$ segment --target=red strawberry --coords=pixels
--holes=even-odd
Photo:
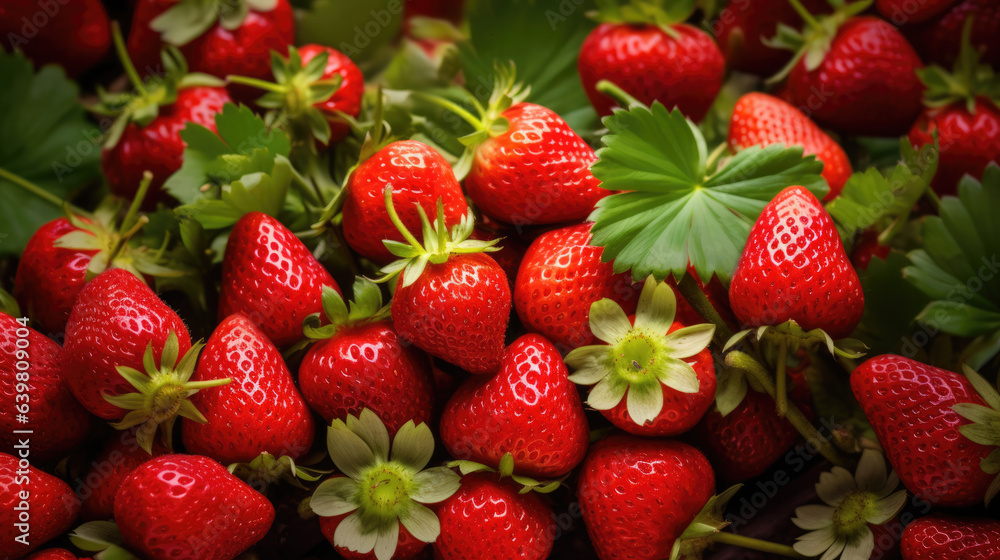
[[[678,23],[663,28],[659,25],[626,23],[603,23],[592,31],[582,45],[578,61],[578,67],[584,88],[594,107],[601,116],[609,115],[616,104],[614,100],[597,90],[596,85],[599,80],[609,80],[643,103],[650,105],[655,101],[662,102],[669,110],[675,106],[693,121],[701,121],[706,115],[722,85],[725,70],[725,61],[717,45],[707,33],[691,25]]]
[[[716,479],[708,460],[693,447],[676,441],[642,439],[630,436],[615,435],[593,445],[581,469],[577,492],[584,521],[598,556],[602,560],[632,559],[656,560],[670,557],[674,543],[713,495]]]
[[[782,190],[763,210],[753,227],[732,279],[729,292],[732,309],[741,323],[748,326],[777,325],[793,319],[805,330],[822,329],[834,338],[842,338],[850,334],[860,321],[864,305],[864,298],[858,276],[847,257],[840,237],[830,216],[813,194],[798,185]]]
[[[48,64],[59,64],[72,79],[82,74],[104,58],[111,44],[111,30],[108,16],[101,0],[66,0],[55,3],[49,3],[27,0],[4,2],[0,9],[0,35],[4,38],[5,50],[20,50],[39,67]]]
[[[421,225],[417,205],[430,215],[434,213],[439,198],[444,202],[445,224],[450,228],[458,224],[469,210],[461,188],[449,164],[438,151],[425,144],[411,140],[392,142],[366,160],[349,176],[343,211],[344,237],[351,248],[363,256],[383,265],[395,259],[383,244],[382,240],[405,241],[386,211],[384,195],[386,186],[393,186],[394,201],[402,223],[410,230],[417,231]]]
[[[778,23],[797,28],[803,23],[801,17],[787,0],[756,0],[744,2],[730,2],[710,24],[728,67],[740,71],[764,77],[777,73],[792,57],[788,51],[766,45],[764,41],[772,38],[776,35]],[[823,0],[802,0],[804,7],[812,13],[821,13],[829,10],[829,5]]]
[[[142,449],[136,438],[134,430],[126,430],[112,435],[103,449],[91,463],[86,473],[76,483],[76,494],[82,501],[81,518],[86,521],[111,519],[114,514],[114,501],[117,492],[122,483],[136,468],[155,457],[169,453],[168,449],[158,442],[154,443],[151,454]]]
[[[907,525],[903,532],[901,545],[903,560],[966,560],[1000,558],[1000,521],[995,519],[956,517],[937,514],[921,518]]]
[[[852,250],[851,257],[852,264],[858,271],[866,271],[873,257],[884,261],[887,258],[891,250],[890,246],[882,245],[878,242],[879,232],[873,229],[869,229],[864,231],[856,242]]]
[[[329,423],[336,418],[346,421],[348,415],[358,415],[364,408],[371,409],[385,424],[391,436],[410,419],[417,423],[429,423],[434,409],[434,390],[428,358],[417,349],[403,342],[388,319],[388,308],[382,308],[380,288],[361,278],[354,285],[355,299],[350,311],[337,293],[327,287],[324,293],[325,311],[332,324],[306,333],[321,340],[310,349],[299,366],[298,378],[302,393],[309,405]]]
[[[0,548],[7,558],[16,559],[28,554],[46,542],[63,534],[75,521],[80,507],[79,502],[69,486],[61,480],[31,466],[27,461],[0,452]]]
[[[962,31],[963,27],[971,16],[973,20],[971,39],[976,51],[980,53],[983,62],[994,67],[1000,66],[1000,49],[997,45],[996,37],[1000,34],[1000,4],[992,0],[961,0],[952,4],[951,8],[939,17],[915,26],[907,26],[903,28],[908,38],[926,62],[948,67],[960,56]]]
[[[464,9],[465,0],[407,0],[405,4],[405,17],[410,18],[417,16],[446,20],[456,24],[461,23]]]
[[[183,441],[188,452],[210,457],[226,464],[248,462],[265,452],[298,460],[311,448],[314,435],[313,418],[280,353],[259,328],[242,315],[234,314],[222,321],[208,340],[192,379],[198,381],[232,378],[226,386],[194,394],[190,400],[209,420],[205,423],[184,422],[183,427]]]
[[[499,250],[492,253],[491,255],[501,267],[508,279],[511,292],[514,293],[516,279],[520,265],[527,251],[526,247],[515,237],[516,233],[513,229],[508,229],[496,224],[488,225],[481,223],[476,225],[469,239],[488,241],[496,240],[502,244]]]
[[[0,378],[0,451],[7,453],[29,452],[28,458],[34,462],[43,462],[62,457],[83,441],[93,424],[92,417],[73,397],[63,380],[62,350],[55,342],[4,313],[0,313],[0,371],[5,372]],[[23,414],[29,421],[23,424],[17,420]],[[17,430],[31,430],[29,434],[17,434]],[[25,440],[29,443],[25,450],[22,444]]]
[[[335,281],[298,238],[275,218],[258,212],[250,212],[241,217],[232,230],[226,247],[223,263],[218,315],[221,319],[236,313],[242,313],[258,326],[279,349],[285,349],[302,339],[302,323],[307,316],[322,311],[321,295],[323,286],[329,286],[341,292]]]
[[[269,529],[275,517],[275,510],[268,500],[231,474],[220,464],[208,458],[194,455],[165,455],[151,460],[136,469],[122,484],[115,498],[114,511],[122,537],[127,548],[150,560],[170,560],[178,558],[196,558],[206,560],[225,560],[233,558],[261,539]]]
[[[876,7],[880,14],[897,26],[908,24],[915,24],[935,18],[954,4],[957,0],[924,0],[920,2],[911,2],[907,0],[876,0]]]
[[[920,112],[920,97],[923,88],[914,71],[923,66],[916,53],[899,31],[884,21],[871,17],[851,17],[837,29],[835,36],[814,30],[807,31],[816,38],[805,47],[811,53],[801,57],[791,70],[785,89],[786,100],[804,111],[819,124],[852,135],[892,136],[904,133]],[[821,58],[812,54],[815,52],[825,53]],[[844,18],[842,13],[830,18]]]
[[[427,557],[423,553],[427,547],[427,543],[415,538],[403,525],[399,525],[398,538],[395,551],[391,556],[391,560],[415,560]],[[327,517],[321,516],[319,520],[320,530],[330,543],[333,545],[337,529],[350,513]],[[373,552],[364,553],[356,552],[344,546],[334,546],[339,557],[348,560],[378,560]],[[344,479],[342,476],[335,476],[328,480]]]
[[[895,355],[881,355],[868,360],[851,373],[851,386],[886,453],[888,459],[908,490],[933,504],[944,507],[966,507],[982,501],[993,477],[980,469],[980,463],[993,448],[970,441],[960,433],[959,427],[970,423],[951,408],[958,403],[985,404],[968,379],[961,375]]]
[[[514,304],[521,321],[527,329],[543,334],[558,346],[570,349],[592,343],[594,339],[588,324],[591,303],[607,297],[620,304],[629,315],[634,312],[637,295],[628,272],[615,274],[611,263],[601,262],[602,248],[589,245],[591,224],[580,224],[546,232],[533,241],[521,262],[514,288]]]
[[[494,376],[474,376],[464,382],[450,399],[442,415],[440,433],[443,443],[453,457],[469,460],[496,467],[505,454],[512,453],[516,474],[539,478],[556,478],[567,473],[583,460],[589,441],[589,426],[575,386],[567,377],[566,367],[557,347],[538,334],[528,334],[519,338],[511,344],[503,355],[500,371]]]
[[[551,508],[537,492],[520,493],[517,485],[495,473],[480,473],[464,475],[460,489],[437,507],[442,534],[434,544],[435,557],[444,560],[505,560],[515,558],[530,560],[543,560],[548,558],[553,546],[556,530]]]
[[[259,1],[255,0],[243,0],[199,2],[190,0],[137,0],[128,41],[128,50],[142,74],[158,74],[159,51],[166,45],[178,46],[193,70],[222,78],[232,74],[264,79],[270,75],[271,51],[286,52],[288,45],[294,44],[294,16],[288,0]]]
[[[48,549],[36,552],[25,558],[25,560],[78,560],[77,556],[71,552],[65,549]]]
[[[802,146],[805,155],[815,155],[824,165],[822,174],[831,188],[824,200],[831,200],[838,195],[852,173],[852,168],[845,151],[802,112],[779,98],[764,93],[752,92],[742,96],[737,102],[730,121],[728,145],[734,153],[751,146],[764,146],[779,143],[791,146]]]

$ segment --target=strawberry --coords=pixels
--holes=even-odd
[[[77,556],[71,552],[65,549],[48,549],[36,552],[26,557],[25,560],[78,560]]]
[[[980,53],[983,62],[994,67],[1000,66],[1000,48],[996,43],[996,38],[1000,32],[1000,5],[992,0],[960,0],[953,3],[949,9],[938,17],[918,25],[908,25],[903,28],[904,32],[926,62],[946,66],[951,65],[960,55],[962,44],[962,30],[969,18],[973,19],[971,39],[976,51]]]
[[[387,248],[401,259],[382,268],[384,282],[402,274],[397,283],[390,307],[394,326],[402,338],[428,353],[476,374],[492,374],[500,368],[505,334],[511,306],[511,295],[508,281],[502,269],[485,251],[491,250],[495,241],[476,241],[468,239],[474,227],[474,220],[471,210],[462,221],[449,232],[444,223],[443,203],[439,198],[437,219],[432,227],[422,208],[418,207],[423,227],[423,243],[417,240],[402,223],[392,201],[392,186],[385,188],[386,207],[392,221],[410,245],[389,240],[384,242]]]
[[[323,286],[329,286],[341,292],[335,281],[298,238],[276,219],[260,212],[251,212],[242,216],[234,226],[226,247],[223,263],[218,315],[221,319],[240,312],[254,322],[279,349],[285,349],[302,339],[302,323],[307,316],[322,310],[321,295]]]
[[[80,506],[70,487],[63,481],[31,466],[26,459],[20,459],[0,452],[0,548],[7,558],[15,559],[26,555],[48,541],[64,533],[76,519]]]
[[[29,442],[27,449],[33,462],[42,462],[59,458],[80,444],[88,434],[93,424],[92,417],[73,397],[63,380],[62,351],[58,344],[34,330],[24,326],[25,322],[0,312],[0,371],[5,373],[0,379],[0,452],[15,453],[25,451],[23,442]],[[23,413],[29,420],[25,423],[19,422],[18,418]],[[30,430],[29,434],[17,434],[17,430]]]
[[[136,468],[155,457],[169,453],[168,449],[159,442],[154,443],[151,454],[142,449],[133,430],[127,430],[113,434],[100,452],[90,464],[86,473],[76,481],[76,494],[82,500],[81,517],[85,521],[111,519],[114,514],[114,499],[121,484]]]
[[[876,8],[880,14],[895,25],[914,24],[920,23],[934,18],[942,13],[954,4],[957,0],[924,0],[920,2],[909,2],[905,0],[875,0]]]
[[[991,451],[991,447],[970,441],[961,434],[959,428],[970,423],[951,408],[958,403],[969,403],[984,406],[985,402],[965,376],[924,364],[901,356],[886,354],[869,359],[851,373],[851,387],[884,449],[891,464],[908,490],[930,503],[944,507],[967,507],[983,500],[993,477],[980,469],[980,463]]]
[[[434,544],[435,558],[442,560],[504,560],[514,558],[533,560],[543,560],[549,557],[557,530],[551,508],[537,492],[521,493],[519,487],[508,479],[501,479],[497,473],[476,472],[463,476],[460,489],[437,508],[442,534]]]
[[[805,330],[822,329],[834,338],[842,338],[850,334],[860,321],[864,305],[864,298],[858,276],[847,257],[840,237],[830,216],[812,193],[800,186],[792,186],[783,190],[764,208],[753,227],[732,279],[729,292],[732,309],[739,321],[747,326],[777,325],[793,319]]]
[[[591,224],[580,224],[546,232],[534,240],[525,254],[517,273],[514,289],[514,304],[523,325],[530,330],[543,334],[557,345],[570,349],[592,343],[594,338],[589,328],[588,321],[591,303],[607,297],[623,306],[627,313],[634,312],[637,296],[628,273],[615,274],[611,263],[601,262],[602,248],[589,245]]]
[[[921,83],[914,72],[923,65],[916,53],[900,32],[890,24],[873,17],[852,15],[868,5],[857,1],[818,21],[810,15],[807,30],[808,40],[800,37],[785,42],[791,45],[802,45],[790,69],[785,90],[786,99],[820,124],[850,135],[895,136],[905,132],[920,112]]]
[[[863,232],[852,248],[851,257],[851,262],[857,271],[866,271],[873,257],[881,260],[885,260],[891,251],[891,247],[879,243],[879,232],[873,229],[868,229]]]
[[[556,478],[567,473],[583,460],[589,441],[589,427],[576,389],[567,377],[566,367],[558,350],[551,342],[536,334],[527,334],[514,341],[503,354],[499,372],[491,376],[474,376],[464,382],[448,402],[441,417],[440,436],[452,457],[473,461],[496,467],[505,454],[512,453],[517,475],[541,478]]]
[[[20,50],[39,67],[49,64],[56,64],[62,67],[71,78],[76,78],[102,60],[107,53],[111,44],[111,25],[101,0],[82,0],[66,1],[48,5],[35,1],[22,0],[4,3],[0,8],[0,36],[4,37],[7,51]]]
[[[346,421],[347,415],[357,415],[366,407],[380,417],[392,436],[405,422],[429,423],[434,409],[434,388],[428,358],[417,349],[403,342],[388,318],[389,308],[382,306],[382,296],[378,287],[363,278],[354,284],[355,299],[349,314],[342,297],[330,288],[324,288],[324,311],[331,324],[317,329],[308,329],[306,334],[319,340],[308,352],[299,366],[298,378],[302,393],[311,408],[317,412],[328,422],[338,418]]]
[[[207,560],[224,560],[233,558],[261,539],[271,526],[275,516],[275,510],[268,500],[231,474],[220,464],[208,458],[194,455],[165,455],[153,459],[140,466],[122,483],[115,498],[114,511],[121,535],[127,548],[150,560],[168,560],[176,558],[195,558]]]
[[[935,514],[918,519],[905,527],[902,536],[901,548],[903,560],[954,560],[1000,558],[1000,521],[995,519],[956,517],[939,514]]]
[[[603,22],[588,35],[582,46],[578,61],[578,68],[584,88],[598,114],[602,116],[610,115],[617,102],[596,89],[598,80],[609,80],[647,106],[658,100],[669,109],[676,107],[692,120],[701,121],[706,115],[722,85],[725,70],[725,59],[710,35],[695,27],[684,23],[648,22],[610,13]]]
[[[214,390],[197,393],[191,397],[191,403],[206,415],[207,423],[184,422],[182,429],[184,445],[189,452],[210,457],[226,464],[250,461],[265,451],[279,457],[301,458],[311,448],[314,434],[313,418],[292,377],[280,353],[259,328],[243,315],[235,314],[223,320],[209,338],[192,378],[196,381],[216,380],[231,377],[232,383]]]
[[[443,200],[446,227],[451,228],[458,224],[469,210],[461,188],[450,165],[438,151],[425,144],[411,140],[392,142],[360,164],[349,177],[343,210],[344,237],[351,248],[362,256],[381,264],[391,262],[394,258],[383,244],[383,239],[401,242],[405,239],[391,221],[384,203],[385,187],[392,185],[396,207],[402,223],[410,230],[416,230],[421,225],[418,206],[427,214],[433,214],[439,199]]]
[[[577,489],[582,515],[598,557],[602,560],[633,559],[655,560],[670,557],[673,545],[713,495],[716,479],[708,460],[693,447],[676,441],[642,439],[630,436],[616,435],[600,441],[592,446],[582,466]]]
[[[757,0],[750,2],[730,2],[711,23],[714,34],[729,68],[763,77],[777,73],[792,57],[787,51],[769,46],[766,42],[775,36],[779,23],[794,28],[798,27],[803,23],[801,17],[787,0]],[[829,10],[829,5],[823,0],[802,0],[803,5],[812,13],[820,13]]]
[[[287,0],[179,0],[137,0],[128,41],[128,52],[144,74],[158,74],[158,54],[165,45],[177,46],[191,65],[192,70],[221,78],[234,74],[264,79],[270,75],[271,51],[285,52],[288,46],[294,43],[294,15]]]
[[[566,363],[577,371],[569,379],[579,384],[595,385],[589,395],[588,404],[599,411],[619,428],[638,435],[663,436],[680,434],[692,428],[712,404],[716,386],[714,363],[708,347],[716,328],[711,325],[686,326],[674,321],[676,301],[672,286],[664,282],[658,283],[650,276],[646,281],[639,299],[636,315],[630,320],[623,309],[610,299],[603,299],[590,306],[590,328],[604,344],[578,348],[566,355]]]
[[[728,145],[734,153],[751,146],[765,146],[777,143],[802,147],[805,155],[814,155],[824,164],[823,176],[831,188],[823,201],[831,200],[838,195],[852,173],[852,168],[845,151],[802,112],[779,98],[764,93],[752,92],[744,95],[737,101],[730,121]]]
[[[503,246],[491,255],[504,271],[508,279],[510,288],[513,295],[515,288],[515,281],[522,261],[527,251],[527,247],[514,236],[517,232],[495,223],[488,225],[484,223],[478,223],[469,238],[474,240],[489,241],[495,240],[503,242]]]
[[[464,10],[465,0],[407,0],[405,4],[405,18],[419,17],[423,17],[447,20],[455,25],[459,24],[462,20]]]

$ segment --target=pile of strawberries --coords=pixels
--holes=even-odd
[[[21,108],[46,89],[80,98],[62,119],[28,119],[0,107],[6,147],[0,150],[1,235],[0,310],[0,558],[196,560],[331,558],[395,560],[687,559],[960,560],[1000,558],[1000,391],[1000,236],[994,222],[1000,203],[1000,4],[990,0],[733,0],[726,2],[654,0],[373,0],[369,3],[272,0],[6,0],[0,8],[1,66],[13,76],[0,97]],[[102,143],[72,166],[83,188],[61,191],[62,163],[38,155],[73,150],[81,134]]]

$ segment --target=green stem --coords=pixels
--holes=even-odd
[[[924,190],[924,195],[933,207],[936,213],[940,213],[941,207],[941,202],[940,198],[934,190],[929,186]]]
[[[722,347],[734,334],[725,321],[711,303],[702,289],[690,274],[686,273],[678,284],[678,290],[699,315],[716,326],[715,335],[716,342]]]
[[[798,553],[790,546],[739,535],[729,532],[722,531],[711,536],[709,540],[718,543],[727,544],[771,554],[776,554],[790,558],[801,559],[809,558]]]
[[[120,231],[126,231],[133,227],[137,220],[137,216],[143,201],[148,192],[153,176],[149,170],[145,170],[143,174],[139,187],[121,224]]]
[[[67,204],[74,213],[84,213],[84,211],[70,204],[62,199],[18,175],[11,172],[4,168],[0,167],[0,178],[4,179],[20,187],[30,193],[60,208]]]
[[[244,85],[276,93],[287,93],[290,88],[286,85],[274,83],[259,79],[235,75],[226,75],[226,81],[232,83]]]
[[[428,102],[450,111],[454,113],[471,125],[477,130],[485,130],[485,125],[482,118],[477,117],[467,110],[456,103],[438,96],[431,95],[420,92],[415,92],[411,94],[417,98]]]
[[[778,351],[776,365],[776,394],[775,398],[776,406],[776,411],[779,417],[785,417],[788,411],[787,376],[786,370],[787,366],[788,349],[788,345],[787,341],[782,339],[778,344]]]
[[[610,97],[618,103],[621,107],[629,109],[635,107],[644,107],[648,108],[648,106],[629,94],[616,84],[608,80],[601,79],[594,88],[599,92],[604,94]]]
[[[387,186],[385,190],[385,202],[388,213],[392,222],[404,237],[412,246],[424,251],[422,244],[418,241],[402,222],[395,210],[392,198],[392,186]]]
[[[116,21],[112,23],[112,36],[116,53],[130,81],[140,95],[143,96],[149,95],[140,76],[131,60],[124,42],[119,24]]]
[[[793,402],[789,402],[787,411],[786,418],[809,443],[815,446],[822,455],[833,464],[844,468],[853,469],[855,462],[841,452],[828,440],[822,436],[816,428]],[[760,363],[749,355],[739,351],[730,351],[725,358],[726,364],[744,371],[758,382],[772,398],[776,398],[777,390],[773,381]]]
[[[710,173],[716,166],[718,162],[728,149],[728,142],[722,142],[710,153],[706,159],[705,169]]]
[[[805,23],[810,27],[814,29],[820,29],[821,27],[819,23],[811,13],[801,4],[799,0],[788,0],[789,3],[793,8],[802,18]]]

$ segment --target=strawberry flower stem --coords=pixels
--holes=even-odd
[[[152,172],[145,170],[143,176],[136,194],[121,224],[121,230],[126,231],[132,228],[138,220],[137,216],[153,178]]]
[[[698,285],[690,274],[685,274],[678,284],[678,290],[699,315],[716,326],[715,339],[720,346],[724,345],[734,334],[725,321],[711,303],[702,289]]]
[[[790,558],[801,559],[807,558],[794,550],[791,546],[779,544],[723,531],[715,534],[708,539],[714,542],[728,544],[771,554],[776,554]]]
[[[386,208],[392,223],[409,243],[414,247],[423,248],[422,244],[413,235],[403,223],[396,211],[392,199],[392,186],[387,186],[384,192]]]
[[[412,95],[417,98],[428,102],[450,111],[454,113],[478,130],[485,128],[483,119],[474,115],[470,112],[456,103],[444,98],[415,91]],[[483,112],[480,107],[480,112]]]
[[[788,412],[787,377],[786,371],[788,352],[788,344],[786,340],[781,340],[778,345],[778,350],[776,364],[776,411],[779,417],[785,417]]]
[[[599,80],[595,87],[597,91],[606,95],[612,98],[623,108],[642,107],[646,107],[646,105],[625,91],[615,83],[608,80]]]
[[[225,77],[227,82],[249,86],[267,91],[284,94],[288,92],[289,88],[287,85],[274,83],[259,79],[235,75],[229,75]]]
[[[811,13],[801,4],[799,0],[788,0],[789,3],[793,8],[802,18],[805,23],[810,27],[814,29],[820,29],[821,27],[819,23]]]
[[[149,94],[148,93],[139,74],[133,64],[127,51],[121,32],[120,26],[116,20],[112,25],[112,35],[116,53],[130,81],[141,97]]]

